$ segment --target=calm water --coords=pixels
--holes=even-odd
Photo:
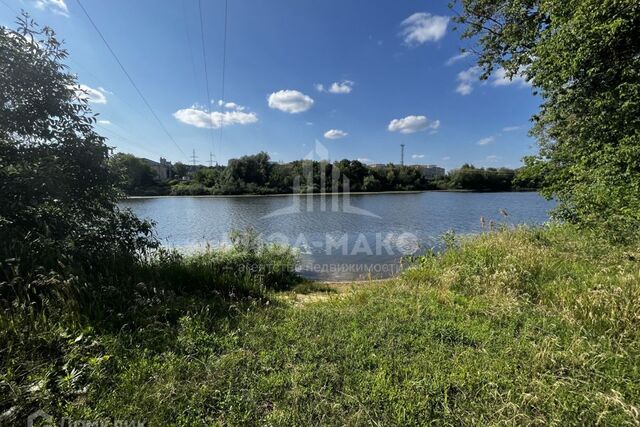
[[[131,208],[138,216],[155,220],[157,233],[165,245],[188,251],[228,244],[228,233],[233,230],[255,229],[264,240],[290,244],[300,251],[302,274],[308,277],[330,280],[347,280],[370,277],[384,277],[397,273],[404,255],[419,254],[440,244],[442,234],[452,229],[457,235],[481,232],[481,216],[487,228],[490,222],[514,224],[539,224],[548,220],[548,212],[554,205],[535,193],[466,193],[427,192],[419,193],[295,197],[291,195],[271,197],[169,197],[126,200],[122,205]]]

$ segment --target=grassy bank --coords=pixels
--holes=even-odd
[[[453,244],[444,255],[422,257],[418,265],[399,278],[383,282],[342,287],[303,284],[286,291],[269,290],[265,283],[247,287],[238,285],[255,276],[246,276],[230,288],[209,289],[206,284],[215,280],[204,258],[183,260],[167,269],[151,265],[155,279],[136,284],[125,311],[114,311],[106,320],[65,314],[19,316],[6,309],[2,316],[2,407],[7,419],[22,421],[25,413],[40,407],[53,414],[81,419],[146,419],[152,425],[207,423],[229,425],[407,425],[431,422],[443,425],[478,424],[636,425],[640,423],[640,248],[615,246],[569,228],[554,228],[495,232]]]

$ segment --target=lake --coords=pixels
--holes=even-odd
[[[421,192],[417,193],[401,193],[295,196],[175,197],[141,198],[128,199],[121,204],[131,209],[140,217],[153,220],[156,224],[156,231],[163,244],[186,252],[228,245],[230,231],[252,228],[266,241],[292,245],[300,252],[300,272],[304,277],[336,281],[386,277],[396,274],[407,262],[400,262],[409,255],[418,255],[431,248],[437,249],[441,244],[443,234],[452,231],[458,235],[478,233],[494,224],[541,224],[549,219],[548,212],[555,204],[532,192],[491,193],[441,192]]]

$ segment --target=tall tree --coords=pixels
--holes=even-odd
[[[635,0],[461,0],[451,5],[454,9],[461,5],[462,10],[457,20],[465,27],[463,36],[478,43],[478,63],[484,72],[482,77],[486,78],[493,72],[504,72],[508,79],[520,75],[529,80],[542,97],[541,111],[533,117],[534,126],[531,132],[539,141],[539,155],[524,159],[530,177],[537,177],[542,183],[542,194],[559,200],[556,216],[590,227],[608,230],[610,235],[621,238],[637,233],[640,228],[640,68],[640,3]]]
[[[148,188],[158,184],[157,177],[157,173],[146,163],[142,160],[130,154],[123,153],[119,153],[109,158],[109,163],[112,170],[121,177],[121,184],[127,195],[134,195]]]
[[[120,194],[116,185],[118,177],[111,172],[107,163],[109,151],[104,139],[93,130],[95,118],[74,76],[68,72],[63,62],[67,55],[50,28],[39,28],[25,15],[20,18],[17,32],[0,26],[0,147],[0,275],[27,274],[37,266],[57,268],[63,265],[81,265],[87,269],[95,269],[105,264],[100,261],[122,256],[134,257],[149,244],[150,225],[140,221],[130,213],[119,211],[117,204]],[[13,260],[10,269],[7,260]]]

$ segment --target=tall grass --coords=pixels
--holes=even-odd
[[[149,264],[147,273],[174,287],[159,286],[155,293],[146,286],[130,303],[140,307],[131,321],[123,319],[116,328],[91,323],[41,319],[43,329],[27,339],[50,352],[50,358],[39,357],[18,340],[20,318],[3,315],[2,321],[14,325],[2,330],[11,345],[2,352],[3,411],[15,406],[13,421],[38,406],[55,415],[83,419],[145,419],[152,425],[425,425],[640,425],[640,249],[636,246],[615,246],[568,227],[553,226],[537,229],[502,230],[450,243],[446,253],[426,256],[400,277],[374,286],[354,286],[354,291],[330,293],[304,304],[289,304],[288,292],[247,293],[229,300],[189,285],[216,280],[208,271],[234,255],[220,255],[222,260],[192,258],[176,267],[169,262],[160,267]]]
[[[178,326],[182,318],[192,312],[205,312],[208,319],[226,319],[240,307],[267,304],[269,291],[288,288],[301,281],[295,271],[296,257],[291,250],[279,246],[263,245],[248,248],[236,246],[185,256],[173,251],[159,250],[137,260],[110,264],[101,268],[102,273],[90,276],[70,269],[59,272],[37,272],[26,278],[16,275],[11,281],[0,283],[3,297],[0,301],[0,424],[25,422],[29,413],[45,407],[50,413],[64,414],[77,399],[83,399],[103,372],[103,365],[112,359],[119,367],[128,362],[126,357],[111,358],[114,347],[165,350],[165,342],[172,338],[171,329]]]

